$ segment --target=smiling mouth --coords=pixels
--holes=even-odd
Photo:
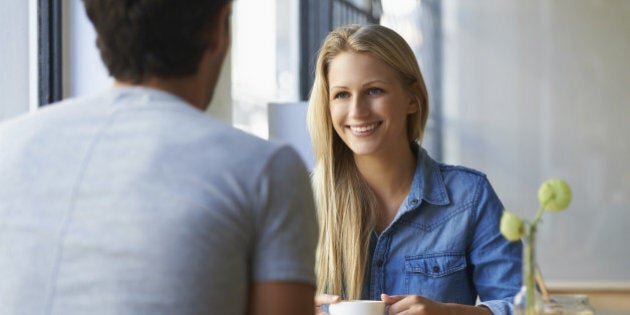
[[[356,126],[349,126],[349,127],[353,133],[358,134],[365,134],[369,133],[375,129],[383,123],[381,122],[377,122],[368,125]]]

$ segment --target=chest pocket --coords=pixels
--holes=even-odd
[[[405,267],[406,273],[419,274],[431,277],[443,277],[466,268],[466,261],[464,253],[445,253],[443,254],[432,254],[420,256],[412,256],[406,258]]]
[[[452,301],[467,295],[466,292],[470,290],[470,279],[468,279],[467,264],[465,254],[456,252],[452,253],[440,253],[406,257],[405,262],[405,278],[406,294],[416,294],[440,301]]]

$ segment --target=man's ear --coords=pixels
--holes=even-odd
[[[225,3],[220,11],[219,15],[219,19],[217,19],[217,22],[223,24],[223,33],[228,36],[230,35],[230,24],[232,12],[232,1],[229,1]]]
[[[227,1],[221,8],[212,23],[212,27],[208,31],[209,40],[208,45],[208,49],[212,51],[216,50],[221,45],[229,45],[230,41],[230,19],[232,11],[232,1]]]

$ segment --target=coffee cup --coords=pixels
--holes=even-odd
[[[329,305],[329,314],[332,315],[385,315],[385,304],[383,301],[369,300],[352,300],[350,301],[344,301],[337,303]]]

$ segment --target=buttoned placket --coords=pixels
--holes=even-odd
[[[394,231],[396,223],[401,215],[418,207],[421,199],[414,198],[409,201],[402,204],[397,215],[389,226],[379,235],[375,232],[372,233],[372,238],[371,242],[375,242],[372,252],[372,256],[370,264],[369,276],[370,281],[368,297],[372,300],[380,300],[380,294],[385,293],[385,271],[388,260],[389,245],[391,244],[392,235],[392,231]]]
[[[384,280],[385,273],[384,273],[387,251],[387,246],[390,234],[385,231],[380,236],[373,232],[373,237],[375,237],[375,245],[371,261],[370,285],[369,292],[369,299],[374,300],[380,300],[380,293],[384,292]]]

